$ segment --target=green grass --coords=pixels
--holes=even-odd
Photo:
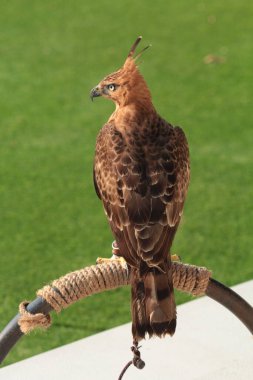
[[[251,279],[253,275],[253,204],[253,159],[252,138],[253,110],[252,106],[253,90],[252,18],[253,5],[245,0],[211,1],[138,1],[60,1],[2,0],[0,16],[0,112],[1,118],[0,133],[1,143],[0,167],[1,227],[0,250],[0,311],[1,329],[14,315],[21,300],[34,298],[36,289],[65,273],[94,263],[97,256],[110,254],[111,235],[100,204],[93,189],[92,178],[92,166],[96,134],[113,110],[113,105],[102,98],[91,104],[88,91],[104,76],[118,68],[123,62],[131,44],[139,34],[143,35],[143,44],[152,43],[153,47],[143,56],[141,69],[152,91],[154,103],[162,116],[173,123],[183,126],[189,140],[191,153],[191,183],[182,224],[175,241],[174,250],[187,262],[205,266],[213,270],[214,277],[229,285]],[[58,316],[53,315],[54,323],[47,333],[36,332],[22,339],[9,355],[4,364],[10,363],[125,322],[130,321],[129,302],[129,289],[122,289],[102,294],[75,304]],[[220,55],[226,60],[223,64],[206,65],[202,61],[207,54]],[[177,293],[177,302],[181,303],[190,298]]]

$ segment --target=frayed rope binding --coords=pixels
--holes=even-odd
[[[48,314],[39,313],[33,314],[27,311],[26,306],[30,303],[27,301],[22,301],[19,306],[19,310],[20,316],[18,322],[21,331],[25,334],[27,334],[36,328],[46,329],[50,327],[51,325],[51,316]]]

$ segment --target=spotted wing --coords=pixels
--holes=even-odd
[[[162,266],[171,244],[182,214],[183,206],[189,182],[189,154],[187,142],[183,132],[179,127],[174,128],[160,118],[149,133],[141,130],[130,136],[124,135],[113,125],[105,125],[101,131],[97,139],[94,169],[94,180],[96,189],[103,202],[104,208],[115,236],[127,262],[132,265],[139,266],[140,261],[144,261],[150,266]]]

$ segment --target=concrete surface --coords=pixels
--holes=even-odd
[[[146,364],[144,370],[139,370],[132,366],[128,369],[123,380],[136,380],[149,379],[160,380],[164,379],[175,380],[248,380],[253,379],[253,339],[250,333],[241,322],[222,306],[207,297],[203,297],[187,303],[178,307],[178,327],[174,338],[158,339],[153,339],[143,342],[141,350],[142,357]],[[89,380],[110,379],[117,380],[121,370],[131,358],[130,348],[131,344],[131,328],[130,323],[122,326],[106,331],[19,362],[0,369],[0,380],[59,380],[72,379]],[[249,303],[253,304],[253,280],[234,287],[234,290],[244,297]]]

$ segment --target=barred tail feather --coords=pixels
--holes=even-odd
[[[133,275],[132,284],[132,302],[131,306],[132,316],[132,333],[134,340],[138,341],[144,338],[147,332],[151,333],[150,329],[150,325],[147,318],[146,314],[145,301],[145,290],[143,281],[140,280]]]
[[[132,288],[132,318],[133,322],[132,329],[134,339],[138,341],[145,338],[146,332],[150,337],[154,335],[161,337],[165,336],[166,334],[173,335],[176,328],[176,309],[172,281],[168,281],[168,274],[162,272],[155,268],[150,268],[146,274],[142,279],[138,279],[133,275]]]
[[[155,268],[154,268],[149,271],[145,277],[144,282],[146,297],[146,312],[149,317],[149,321],[154,334],[161,337],[167,334],[173,335],[175,331],[176,325],[176,308],[174,299],[174,295],[172,281],[169,281],[167,273],[164,273]]]

